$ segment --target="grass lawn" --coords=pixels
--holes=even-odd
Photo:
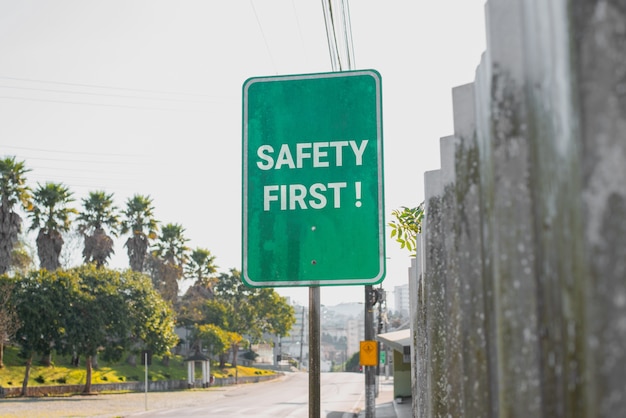
[[[69,358],[53,355],[53,366],[49,367],[40,365],[38,356],[33,359],[28,386],[54,385],[61,384],[76,385],[85,384],[86,372],[83,358],[79,367],[72,366]],[[131,381],[143,381],[145,374],[145,370],[138,359],[138,366],[132,366],[123,361],[113,364],[99,360],[99,368],[92,371],[92,383],[113,383]],[[0,386],[7,388],[12,387],[21,387],[25,371],[24,360],[18,356],[19,348],[7,346],[4,353],[4,368],[0,369]],[[168,380],[187,380],[187,368],[182,356],[174,356],[170,358],[168,367],[164,365],[161,357],[154,356],[148,370],[149,381]],[[238,376],[271,375],[275,372],[249,367],[237,366]],[[219,369],[216,364],[211,364],[211,374],[217,378],[221,378],[235,375],[235,368],[231,367]],[[196,378],[202,378],[200,367],[196,367]]]

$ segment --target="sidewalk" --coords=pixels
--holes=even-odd
[[[412,404],[411,399],[403,399],[401,403],[399,403],[393,399],[393,378],[386,379],[381,376],[379,382],[379,392],[376,401],[376,409],[375,418],[412,418]],[[360,418],[365,417],[365,411],[360,411],[359,416]]]

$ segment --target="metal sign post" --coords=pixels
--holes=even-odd
[[[381,76],[374,70],[353,71],[249,78],[243,85],[242,238],[242,281],[251,287],[309,286],[310,312],[309,416],[313,418],[320,418],[320,285],[372,285],[380,283],[385,277],[385,230],[384,213]]]
[[[320,314],[320,287],[309,287],[309,418],[320,418],[321,410],[320,377],[320,341],[321,337]]]

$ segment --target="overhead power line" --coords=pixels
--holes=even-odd
[[[73,83],[4,76],[0,76],[0,81],[6,81],[0,85],[0,91],[4,90],[6,94],[0,94],[0,100],[26,101],[48,103],[57,103],[82,106],[92,106],[147,110],[184,112],[205,111],[208,106],[224,103],[230,99],[214,97],[207,95],[129,88],[77,83]],[[53,86],[63,86],[67,88],[57,88]]]
[[[0,88],[28,91],[42,92],[55,93],[70,94],[88,96],[107,97],[131,99],[137,99],[155,101],[175,102],[192,103],[207,103],[203,100],[180,99],[144,96],[142,96],[105,93],[98,93],[78,91],[53,89],[17,86],[0,85]]]
[[[298,31],[300,42],[302,46],[302,51],[304,55],[306,63],[308,64],[308,57],[307,50],[305,46],[304,39],[302,31],[302,29],[296,8],[295,4],[295,0],[292,0],[292,9],[295,19],[298,30]]]
[[[36,83],[40,83],[60,85],[80,87],[126,91],[130,91],[146,93],[161,94],[185,96],[209,97],[211,96],[205,94],[182,92],[159,90],[142,89],[134,88],[110,86],[103,85],[79,83],[63,82],[51,80],[44,80],[36,79],[5,76],[0,76],[0,79],[18,81]]]
[[[24,101],[30,101],[48,103],[57,103],[73,105],[107,107],[131,109],[151,110],[164,111],[182,111],[186,112],[191,111],[202,111],[202,109],[188,109],[164,108],[132,105],[114,104],[100,103],[76,101],[64,100],[33,98],[10,96],[0,96],[0,99]]]
[[[131,157],[135,158],[140,157],[144,157],[140,154],[123,154],[100,152],[87,152],[75,151],[57,150],[41,148],[25,147],[21,146],[5,145],[0,145],[1,148],[3,149],[7,148],[12,149],[49,153],[59,153],[65,155],[69,154],[80,155],[98,156],[119,157]]]
[[[273,56],[269,47],[268,41],[267,40],[260,20],[256,9],[254,5],[253,0],[250,0],[250,4],[252,8],[255,17],[260,31],[269,57],[273,68],[275,73],[277,74],[277,70],[274,61]]]

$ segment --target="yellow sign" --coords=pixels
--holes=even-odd
[[[360,349],[359,364],[362,366],[376,366],[378,363],[378,342],[370,340],[360,341]]]

